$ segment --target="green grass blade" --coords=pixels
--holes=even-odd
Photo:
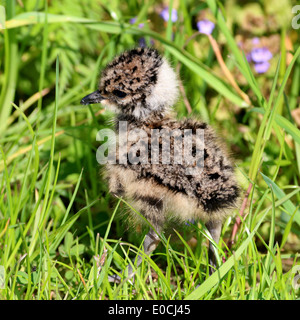
[[[204,295],[211,289],[216,285],[217,285],[230,269],[234,267],[235,260],[239,258],[246,249],[256,232],[259,227],[263,221],[268,211],[265,211],[262,217],[256,225],[253,231],[249,234],[247,238],[239,247],[234,254],[234,256],[232,256],[202,284],[184,299],[186,300],[195,300],[199,299]]]
[[[272,181],[272,180],[262,173],[261,174],[267,185],[271,185],[274,192],[274,193],[278,199],[281,199],[287,195],[278,187],[276,183]],[[292,200],[288,200],[282,204],[290,216],[292,216],[296,210],[296,209],[295,205],[290,201]],[[294,217],[294,221],[298,223],[299,226],[300,224],[300,212],[298,209],[297,212]]]
[[[243,107],[247,106],[244,101],[227,86],[222,80],[217,77],[206,67],[199,61],[196,60],[192,55],[176,46],[176,44],[164,38],[157,33],[149,30],[142,30],[138,27],[134,27],[129,24],[121,24],[114,22],[102,22],[78,17],[54,15],[55,14],[48,14],[48,23],[84,23],[89,28],[104,32],[118,34],[123,33],[134,34],[142,36],[146,35],[151,37],[160,41],[171,54],[202,78],[213,88],[218,92],[233,102],[233,103]],[[46,15],[42,12],[26,12],[28,13],[23,13],[17,16],[11,21],[7,21],[6,26],[8,28],[17,28],[26,25],[41,23],[43,23]]]
[[[287,119],[282,116],[277,114],[275,117],[275,119],[276,123],[288,133],[292,136],[296,143],[300,144],[300,130],[293,124]],[[250,112],[257,112],[263,114],[265,114],[265,110],[262,108],[252,108]]]
[[[283,94],[286,87],[286,85],[295,62],[296,62],[300,53],[300,46],[294,55],[293,58],[286,71],[282,82],[281,83],[278,94],[274,103],[274,106],[270,115],[269,125],[267,126],[265,134],[265,138],[267,141],[270,137],[272,126],[275,116],[277,109],[281,102],[283,98]],[[277,76],[278,72],[278,70],[276,74]],[[279,70],[279,65],[278,68]]]
[[[39,82],[39,88],[40,96],[38,102],[37,109],[38,107],[38,116],[37,125],[39,128],[39,121],[41,113],[42,104],[42,100],[43,98],[41,94],[44,84],[45,75],[47,59],[47,53],[48,33],[48,5],[46,0],[45,2],[45,20],[43,24],[43,29],[44,27],[43,34],[43,46],[42,51],[41,66],[41,70]]]
[[[18,51],[18,47],[17,30],[9,29],[4,28],[5,52],[5,63],[4,74],[5,78],[2,87],[0,97],[0,133],[6,130],[7,124],[7,120],[10,115],[12,107],[11,103],[14,99],[15,95],[15,89],[18,76],[18,68],[19,62]],[[14,19],[16,7],[15,1],[8,1],[6,7],[6,18],[10,19]]]

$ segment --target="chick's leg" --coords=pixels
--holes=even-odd
[[[156,248],[160,241],[159,237],[153,229],[151,229],[145,237],[144,244],[143,242],[144,253],[149,256]],[[133,277],[135,273],[131,264],[129,264],[124,271],[128,276],[129,279]],[[115,275],[108,277],[109,282],[121,283],[120,282],[121,280],[119,276]],[[136,264],[136,268],[140,265],[144,258],[140,255],[138,255]],[[135,263],[133,260],[133,265],[135,265]]]
[[[216,244],[218,244],[220,237],[222,226],[222,222],[220,221],[210,221],[206,223],[206,226],[212,237],[212,238]],[[209,265],[210,263],[209,273],[212,274],[215,270],[217,266],[217,262],[216,255],[215,251],[216,249],[212,242],[209,242]]]

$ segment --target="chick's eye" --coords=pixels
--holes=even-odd
[[[125,92],[118,90],[113,90],[113,94],[119,98],[123,98],[126,97],[127,94]]]

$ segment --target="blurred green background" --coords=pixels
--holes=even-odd
[[[243,248],[242,258],[237,266],[232,263],[223,288],[209,292],[199,291],[192,297],[221,298],[296,298],[298,292],[292,288],[292,267],[298,263],[300,225],[299,198],[300,154],[300,112],[299,106],[300,76],[299,43],[300,11],[297,7],[297,1],[286,0],[278,1],[192,1],[86,0],[9,0],[0,2],[0,151],[0,263],[6,270],[6,289],[0,293],[4,299],[101,298],[122,298],[108,289],[108,284],[102,279],[91,287],[85,284],[95,281],[96,257],[103,254],[105,245],[104,236],[108,236],[106,248],[118,239],[139,245],[142,235],[127,227],[118,213],[109,225],[116,203],[100,173],[101,169],[96,160],[96,151],[99,146],[95,136],[99,130],[108,126],[112,114],[98,105],[81,107],[80,99],[96,89],[100,71],[116,54],[136,46],[154,46],[168,59],[176,71],[180,80],[180,100],[174,107],[179,117],[194,116],[211,124],[227,144],[236,163],[238,178],[244,193],[252,185],[246,209],[242,213],[246,218],[240,227],[232,248],[228,248],[235,219],[228,219],[223,229],[221,246],[230,258],[248,236],[246,230],[252,231],[263,214],[267,213],[259,227],[259,234],[251,236],[251,249]],[[195,287],[188,283],[186,271],[178,271],[174,263],[169,268],[169,286],[166,293],[151,297],[170,298],[170,291],[177,300],[191,294]],[[201,234],[192,238],[190,244],[198,261],[205,265],[205,237]],[[203,282],[207,276],[199,267],[191,272],[193,280]],[[200,22],[213,22],[211,40],[205,33],[209,33]],[[158,264],[163,270],[169,262],[166,256],[157,256]],[[122,263],[120,256],[110,253],[118,271]],[[142,298],[145,291],[137,296],[130,290],[123,298]],[[174,283],[184,282],[182,294],[176,291]],[[212,289],[218,282],[217,278],[208,282]],[[121,203],[117,212],[127,209],[126,203]],[[183,246],[186,260],[190,256],[187,247]],[[116,253],[125,255],[118,246]],[[274,273],[278,279],[273,283]]]

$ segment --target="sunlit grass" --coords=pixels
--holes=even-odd
[[[224,10],[217,7],[217,1],[209,0],[203,6],[179,0],[180,20],[175,23],[151,23],[157,3],[147,0],[142,7],[135,0],[121,6],[103,1],[104,10],[91,1],[91,8],[83,8],[80,1],[63,0],[65,6],[58,6],[58,1],[54,1],[47,7],[33,0],[27,0],[23,8],[14,1],[6,1],[6,29],[0,31],[0,65],[0,264],[5,270],[5,288],[0,290],[0,299],[83,299],[277,299],[299,299],[299,291],[293,284],[295,265],[299,265],[300,231],[299,190],[300,164],[300,132],[291,114],[299,105],[300,58],[299,35],[292,52],[283,51],[289,32],[279,30],[281,53],[273,57],[274,68],[264,75],[255,74],[235,39],[235,35],[224,17]],[[96,159],[96,151],[99,145],[95,138],[97,131],[106,126],[111,114],[96,106],[86,108],[79,104],[82,97],[96,87],[99,70],[116,54],[135,45],[141,36],[154,43],[180,72],[183,87],[192,108],[192,116],[200,116],[214,125],[231,148],[243,194],[252,184],[246,207],[225,221],[218,249],[221,267],[210,277],[208,267],[207,233],[204,225],[200,221],[191,226],[179,226],[161,235],[161,244],[151,257],[145,256],[140,245],[146,230],[136,233],[125,225],[119,214],[129,206],[124,199],[116,199],[109,194]],[[193,36],[193,19],[201,10],[208,10],[217,25],[212,37],[217,41],[222,58],[231,73],[242,75],[244,82],[234,78],[240,87],[251,99],[250,106],[222,72],[206,35]],[[136,270],[135,281],[127,281],[126,275],[119,272],[139,254],[144,256],[144,262]],[[176,106],[179,116],[188,116],[188,110],[182,98]],[[235,220],[242,213],[241,222],[232,245],[230,241]],[[118,272],[122,279],[120,284],[108,283],[108,276]],[[289,64],[282,62],[287,53],[293,54]],[[131,25],[128,20],[137,15],[137,24]],[[138,22],[145,22],[145,28],[138,28]]]

